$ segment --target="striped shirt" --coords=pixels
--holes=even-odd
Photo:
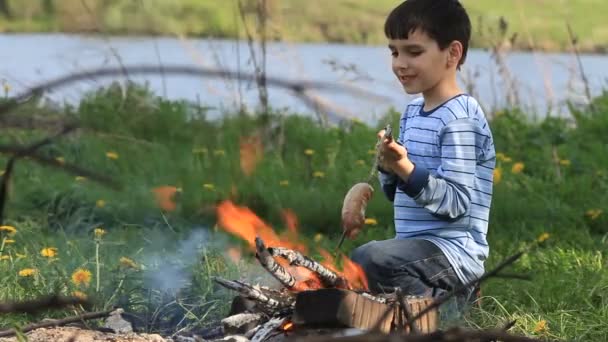
[[[484,274],[484,262],[488,256],[489,250],[487,239],[488,224],[492,195],[493,179],[496,157],[491,130],[483,112],[476,100],[468,95],[462,94],[452,98],[430,111],[424,111],[423,98],[417,98],[409,104],[401,117],[398,142],[407,148],[409,158],[416,166],[406,183],[396,176],[380,170],[379,177],[384,192],[394,204],[394,216],[397,239],[418,238],[433,242],[444,252],[463,284],[473,280]]]

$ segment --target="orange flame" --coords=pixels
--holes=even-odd
[[[250,176],[254,171],[258,163],[262,160],[263,154],[263,147],[261,138],[257,135],[247,137],[241,137],[240,142],[240,164],[242,172],[247,176]]]
[[[343,254],[340,254],[341,258],[341,263],[343,266],[343,272],[340,272],[335,265],[335,260],[333,256],[327,251],[323,249],[320,249],[319,252],[324,259],[322,265],[335,272],[346,279],[348,283],[351,288],[357,288],[367,290],[369,290],[368,281],[364,271],[362,267]]]
[[[230,233],[246,240],[251,248],[255,250],[255,239],[257,235],[264,241],[267,246],[280,246],[304,252],[308,249],[302,244],[280,237],[270,226],[252,212],[249,208],[237,206],[230,201],[223,201],[218,205],[217,209],[219,225]]]
[[[154,192],[156,201],[158,206],[164,211],[169,212],[176,210],[176,204],[174,200],[174,197],[178,190],[175,186],[159,186],[151,190]]]
[[[289,321],[287,322],[282,326],[282,330],[287,331],[292,330],[294,326],[293,322]]]
[[[298,218],[294,212],[290,209],[284,209],[282,212],[283,216],[283,220],[287,226],[287,229],[291,235],[290,236],[290,237],[297,238],[298,234]]]
[[[240,262],[242,255],[242,253],[240,249],[236,247],[231,247],[227,249],[226,253],[228,257],[233,263],[237,264]]]
[[[222,202],[217,206],[218,220],[218,225],[228,232],[245,240],[251,249],[255,251],[255,239],[258,235],[268,247],[275,247],[279,246],[295,250],[304,253],[308,252],[306,246],[298,242],[297,229],[297,216],[290,210],[283,210],[283,217],[288,228],[287,234],[279,235],[266,223],[246,207],[240,207],[227,200]],[[360,266],[343,254],[340,254],[340,260],[343,267],[343,272],[339,271],[331,254],[325,250],[319,248],[319,252],[325,260],[322,264],[346,279],[352,288],[368,289],[367,279],[363,270]],[[322,283],[315,273],[305,268],[292,266],[285,259],[277,258],[277,262],[293,275],[297,282],[293,289],[295,291],[309,290],[322,288]]]

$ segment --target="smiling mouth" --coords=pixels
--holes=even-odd
[[[408,83],[412,81],[415,77],[416,76],[399,76],[399,78],[400,82],[406,84],[404,83]]]

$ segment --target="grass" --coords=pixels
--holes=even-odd
[[[244,30],[235,11],[235,3],[231,1],[191,1],[170,2],[163,0],[149,0],[143,5],[130,1],[114,1],[103,6],[95,3],[85,8],[79,0],[51,1],[51,9],[45,9],[41,2],[26,2],[8,1],[13,14],[12,20],[0,15],[0,31],[17,32],[65,32],[98,31],[114,34],[179,34],[223,38],[244,37]],[[548,50],[565,50],[570,48],[570,40],[566,27],[566,22],[570,23],[579,39],[580,48],[587,51],[602,51],[608,40],[608,27],[601,25],[602,15],[608,8],[605,2],[597,0],[580,0],[552,2],[545,0],[516,0],[497,3],[481,0],[466,0],[462,2],[469,11],[474,25],[473,46],[486,47],[494,45],[487,40],[489,29],[497,30],[499,17],[504,17],[509,24],[510,32],[518,32],[517,48],[540,48]],[[291,41],[384,44],[382,26],[387,13],[402,1],[392,0],[342,0],[328,1],[312,0],[308,2],[290,0],[286,1],[268,1],[271,15],[268,38]]]
[[[48,117],[80,119],[86,130],[44,149],[44,154],[80,164],[118,179],[125,187],[120,193],[109,190],[88,180],[66,175],[23,160],[18,163],[7,208],[7,223],[18,229],[14,236],[3,230],[0,237],[15,241],[4,246],[0,263],[0,300],[24,299],[58,291],[67,295],[79,290],[93,300],[90,310],[117,305],[134,314],[137,329],[165,332],[172,328],[203,327],[225,315],[231,294],[212,284],[210,276],[218,275],[269,284],[268,276],[251,259],[252,255],[243,242],[224,233],[216,224],[215,204],[227,198],[250,209],[278,230],[284,231],[283,210],[292,209],[299,221],[301,239],[318,258],[317,247],[334,250],[339,234],[339,213],[344,195],[350,186],[368,176],[376,130],[388,120],[397,125],[397,112],[391,112],[373,128],[357,122],[344,122],[339,127],[325,128],[296,113],[273,112],[267,117],[228,113],[220,121],[208,121],[200,110],[185,103],[164,100],[134,84],[124,100],[117,85],[102,89],[85,98],[78,109],[47,113]],[[605,171],[608,121],[608,95],[595,99],[593,110],[574,111],[574,122],[553,118],[531,123],[523,113],[513,110],[498,112],[491,123],[499,155],[499,179],[495,185],[489,239],[491,249],[487,270],[546,232],[551,234],[546,246],[522,258],[510,271],[532,275],[533,281],[491,280],[482,287],[482,306],[467,316],[465,324],[484,328],[499,326],[510,319],[518,319],[513,332],[576,341],[605,341],[608,337],[608,276],[606,256],[608,241],[608,175]],[[379,192],[368,206],[367,215],[376,220],[360,237],[343,245],[345,253],[371,239],[383,239],[392,237],[392,208]],[[264,156],[248,177],[241,168],[240,139],[263,132]],[[173,211],[161,212],[151,190],[164,184],[181,188]],[[26,143],[45,133],[5,129],[1,143]],[[13,326],[39,320],[42,316],[7,315],[0,317],[0,326]],[[91,272],[88,281],[75,283],[71,275],[80,268]],[[235,263],[230,257],[231,247],[241,247],[242,259]],[[57,255],[51,258],[41,255],[43,248],[56,247]],[[33,275],[19,276],[19,270],[36,269]],[[104,228],[105,234],[95,234],[95,228]],[[51,313],[59,318],[72,312]],[[274,125],[265,129],[264,121]],[[21,108],[23,114],[32,108]]]

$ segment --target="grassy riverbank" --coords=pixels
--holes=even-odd
[[[71,0],[28,1],[6,0],[8,13],[0,14],[0,32],[99,32],[118,35],[141,34],[184,35],[223,38],[245,37],[241,20],[232,1],[194,1],[190,0],[175,2],[156,0],[141,2],[122,0],[106,2]],[[473,42],[474,47],[489,47],[497,35],[499,18],[504,17],[509,24],[509,36],[514,32],[518,33],[514,47],[522,49],[532,48],[555,51],[570,50],[571,43],[566,24],[570,22],[582,51],[603,52],[608,44],[608,26],[602,22],[602,14],[608,10],[608,3],[590,0],[574,0],[557,4],[543,0],[493,2],[482,0],[464,0],[464,5],[468,8],[475,27]],[[297,42],[333,42],[367,44],[384,44],[382,26],[386,15],[400,0],[343,0],[329,1],[313,0],[305,2],[294,0],[269,0],[268,38]]]

